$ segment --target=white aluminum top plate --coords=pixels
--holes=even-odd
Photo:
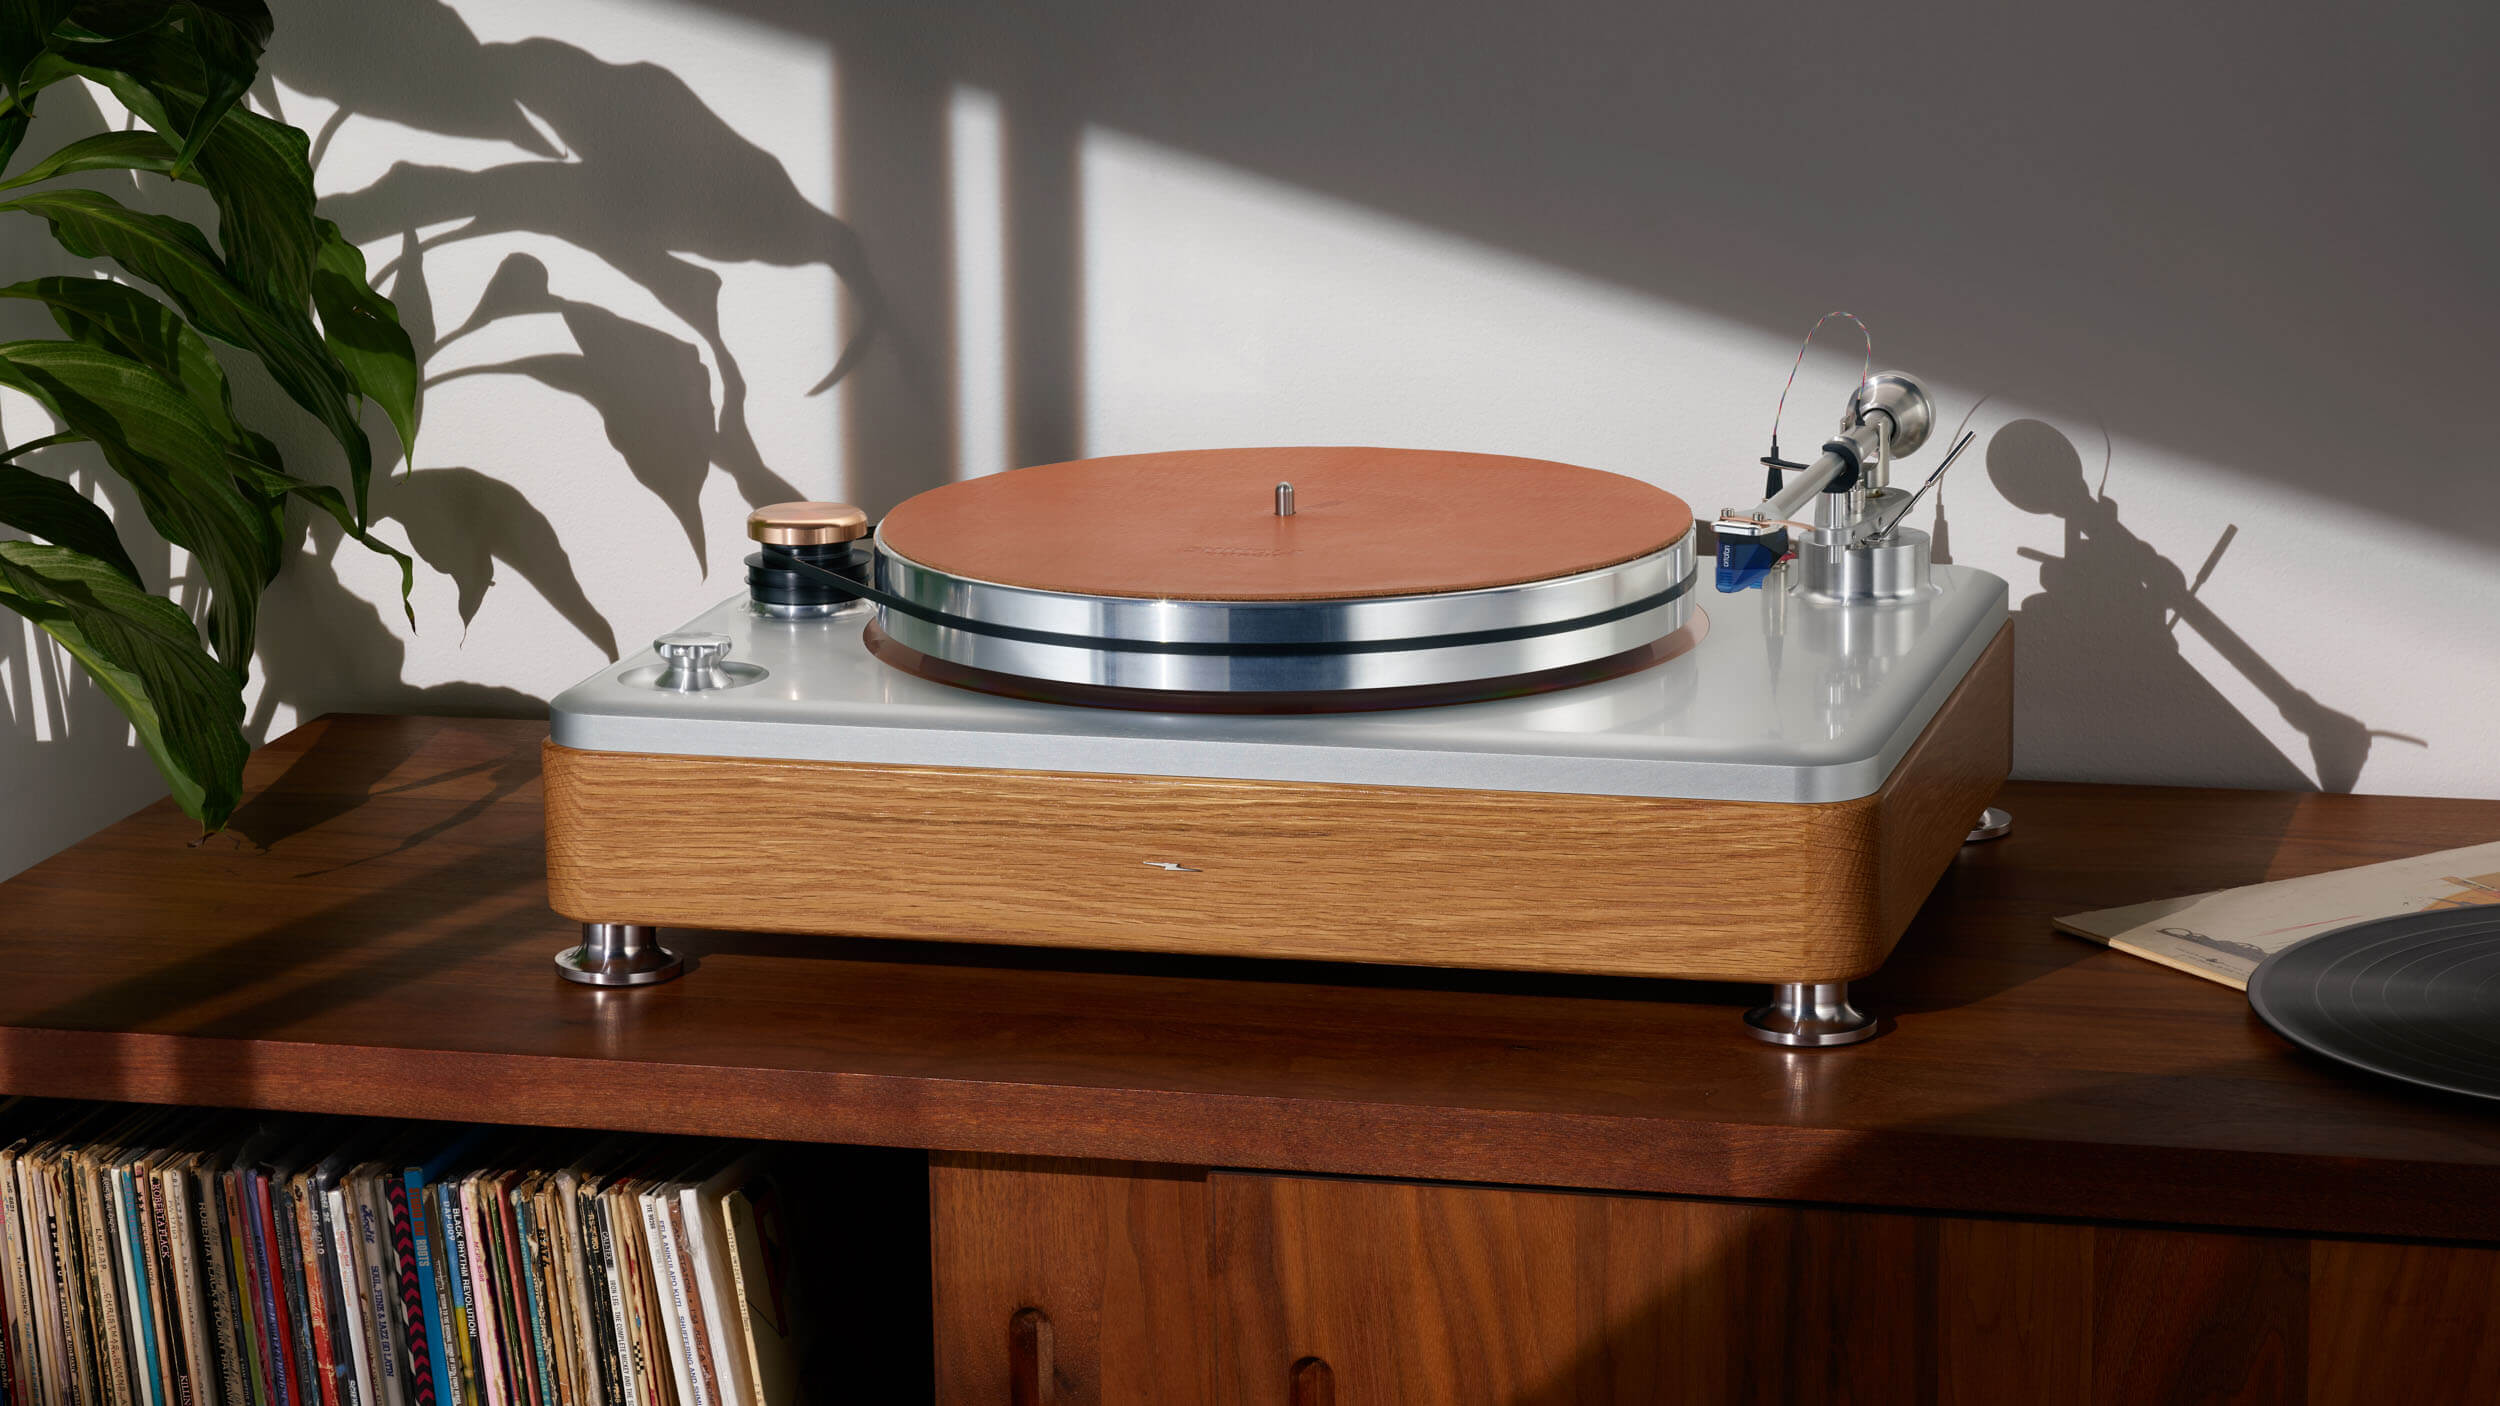
[[[730,658],[763,667],[763,679],[731,689],[679,694],[650,687],[654,656],[634,654],[560,695],[551,706],[555,742],[579,749],[690,755],[1798,803],[1845,800],[1873,794],[2007,618],[2006,583],[1974,568],[1938,565],[1930,594],[1908,601],[1837,606],[1788,597],[1779,629],[1768,628],[1762,592],[1716,593],[1704,571],[1696,602],[1711,621],[1706,639],[1682,656],[1624,677],[1525,698],[1372,713],[1272,716],[1148,713],[1021,701],[932,683],[883,665],[861,643],[866,611],[816,622],[755,617],[741,595],[684,627],[730,636]]]

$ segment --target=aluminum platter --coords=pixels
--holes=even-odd
[[[1258,711],[1409,706],[1563,687],[1647,666],[1698,637],[1693,519],[1681,500],[1634,479],[1547,461],[1411,450],[1302,448],[1204,451],[1077,461],[951,484],[903,503],[881,523],[872,543],[875,585],[896,603],[880,606],[870,644],[887,662],[942,681],[990,691],[1100,705]]]

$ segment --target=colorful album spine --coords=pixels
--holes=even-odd
[[[556,1379],[553,1355],[549,1348],[549,1326],[544,1311],[546,1277],[541,1268],[544,1243],[530,1206],[516,1194],[511,1204],[519,1241],[520,1279],[529,1322],[531,1345],[542,1392],[550,1392]]]
[[[464,1401],[484,1401],[480,1346],[476,1334],[476,1316],[465,1248],[465,1221],[454,1185],[442,1182],[432,1188],[442,1254],[438,1262],[449,1294],[450,1324],[448,1335],[457,1367],[455,1375],[462,1385]]]
[[[531,1340],[532,1323],[525,1300],[525,1247],[519,1241],[516,1210],[507,1197],[513,1178],[508,1175],[485,1183],[478,1193],[486,1198],[492,1228],[490,1258],[498,1268],[498,1306],[512,1395],[526,1406],[538,1379],[536,1347]]]
[[[362,1300],[368,1318],[364,1330],[369,1335],[373,1373],[382,1399],[367,1406],[393,1406],[405,1393],[393,1324],[396,1286],[388,1240],[382,1220],[388,1208],[376,1200],[380,1177],[368,1172],[354,1180],[350,1202],[360,1254]]]
[[[277,1406],[300,1406],[293,1342],[294,1327],[285,1287],[279,1234],[270,1194],[270,1174],[257,1168],[247,1177],[262,1287],[266,1357],[273,1384],[273,1400]]]
[[[170,1399],[175,1406],[198,1406],[191,1376],[189,1347],[186,1338],[190,1316],[174,1238],[174,1219],[170,1215],[160,1166],[148,1161],[135,1169],[138,1187],[145,1198],[153,1260],[157,1323],[165,1377],[171,1385]]]
[[[472,1188],[485,1179],[474,1173],[446,1189],[458,1235],[457,1253],[462,1301],[472,1348],[473,1380],[487,1406],[503,1406],[507,1376],[503,1369],[495,1301],[497,1283],[485,1258],[483,1237],[490,1234],[482,1209],[476,1205]]]
[[[271,1188],[275,1232],[287,1312],[291,1326],[292,1372],[293,1391],[298,1406],[336,1406],[323,1402],[312,1335],[312,1321],[306,1291],[308,1270],[298,1201],[292,1189],[293,1177],[274,1178]]]
[[[0,1322],[5,1324],[5,1331],[0,1331],[0,1400],[12,1404],[32,1398],[31,1390],[21,1388],[18,1380],[21,1359],[17,1346],[16,1316],[8,1311],[16,1306],[15,1258],[11,1256],[9,1282],[5,1290],[0,1290]],[[0,1202],[0,1214],[14,1224],[17,1209],[14,1195],[7,1195]],[[15,1241],[13,1232],[7,1239]]]
[[[147,1269],[151,1240],[138,1209],[134,1181],[128,1168],[113,1167],[107,1173],[121,1225],[123,1255],[120,1260],[126,1271],[126,1297],[130,1306],[130,1334],[138,1346],[131,1356],[140,1379],[139,1399],[151,1406],[167,1406],[162,1386],[162,1364],[156,1335],[154,1305]]]
[[[325,1291],[330,1303],[338,1360],[339,1397],[344,1406],[368,1406],[365,1399],[370,1392],[370,1352],[367,1342],[367,1316],[362,1310],[362,1279],[350,1237],[354,1232],[346,1202],[348,1188],[335,1174],[327,1172],[314,1183],[322,1205],[323,1242],[329,1276]]]
[[[197,1267],[201,1261],[195,1235],[188,1175],[177,1160],[159,1166],[153,1175],[160,1218],[160,1235],[175,1312],[174,1339],[178,1350],[176,1383],[179,1406],[213,1406],[212,1361],[207,1338],[209,1315],[203,1283]]]
[[[423,1168],[412,1166],[404,1170],[404,1197],[419,1274],[425,1334],[432,1344],[431,1371],[435,1397],[440,1406],[462,1406],[466,1398],[458,1391],[451,1336],[449,1295],[442,1288],[444,1274],[433,1224],[434,1216],[430,1187],[425,1184]]]
[[[5,1334],[0,1334],[0,1399],[10,1403],[38,1399],[40,1388],[36,1382],[35,1355],[24,1324],[33,1303],[24,1279],[27,1261],[21,1228],[23,1208],[14,1180],[15,1146],[0,1155],[0,1242],[6,1249],[5,1303],[0,1305],[0,1321],[6,1324]],[[21,1374],[29,1380],[23,1389],[18,1385]]]
[[[596,1203],[596,1183],[586,1181],[574,1191],[575,1210],[581,1230],[584,1287],[588,1300],[597,1371],[604,1401],[614,1403],[629,1402],[620,1357],[621,1321],[612,1296],[609,1253],[605,1241],[605,1233]]]
[[[228,1218],[229,1249],[233,1253],[238,1296],[238,1313],[250,1359],[253,1406],[282,1406],[276,1384],[276,1371],[269,1352],[268,1322],[264,1317],[265,1298],[256,1219],[251,1208],[248,1172],[239,1166],[220,1177]]]
[[[76,1184],[76,1219],[84,1232],[83,1261],[89,1322],[102,1325],[97,1345],[100,1374],[115,1403],[131,1401],[133,1397],[114,1266],[114,1239],[105,1214],[106,1196],[85,1152],[73,1158],[72,1169]]]
[[[86,1347],[90,1340],[82,1289],[84,1278],[74,1206],[68,1199],[64,1178],[67,1170],[57,1152],[46,1162],[40,1192],[46,1208],[47,1237],[52,1248],[55,1301],[59,1309],[64,1362],[70,1368],[72,1389],[81,1405],[101,1398],[93,1355]]]
[[[307,1397],[323,1406],[342,1406],[337,1369],[338,1345],[333,1330],[328,1292],[327,1244],[322,1225],[324,1208],[312,1172],[303,1172],[290,1179],[287,1190],[294,1233],[296,1263],[301,1266],[297,1279],[301,1283],[305,1346],[309,1349],[311,1370]]]
[[[201,1163],[196,1199],[197,1231],[203,1250],[212,1333],[217,1347],[223,1406],[249,1406],[251,1399],[243,1377],[248,1368],[231,1273],[231,1261],[220,1252],[230,1244],[223,1228],[224,1216],[215,1159]]]
[[[390,1239],[405,1356],[407,1394],[412,1406],[438,1406],[438,1393],[431,1339],[431,1315],[426,1302],[426,1287],[423,1280],[429,1266],[412,1212],[404,1172],[387,1172],[382,1179],[390,1216]]]

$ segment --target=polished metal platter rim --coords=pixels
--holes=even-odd
[[[1688,590],[1637,613],[1517,639],[1361,652],[1174,653],[1112,645],[1066,645],[980,634],[881,609],[878,627],[899,644],[928,656],[994,674],[1090,687],[1198,693],[1314,693],[1496,682],[1602,660],[1647,645],[1682,628],[1692,616],[1692,594]]]
[[[974,634],[982,627],[1081,638],[1111,649],[1166,644],[1280,646],[1362,642],[1396,643],[1503,630],[1567,627],[1571,622],[1625,609],[1682,587],[1688,595],[1695,575],[1694,536],[1691,530],[1655,552],[1606,567],[1549,579],[1458,592],[1312,600],[1214,600],[1077,594],[1008,585],[926,566],[876,538],[876,580],[880,589],[921,609],[971,625],[953,633]],[[910,618],[892,609],[880,609],[880,626],[890,622]]]

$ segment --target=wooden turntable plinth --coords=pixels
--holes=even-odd
[[[2011,627],[2002,628],[1875,794],[1836,802],[1799,804],[744,759],[545,747],[551,904],[577,921],[1777,983],[1846,981],[1877,969],[2010,769]]]

